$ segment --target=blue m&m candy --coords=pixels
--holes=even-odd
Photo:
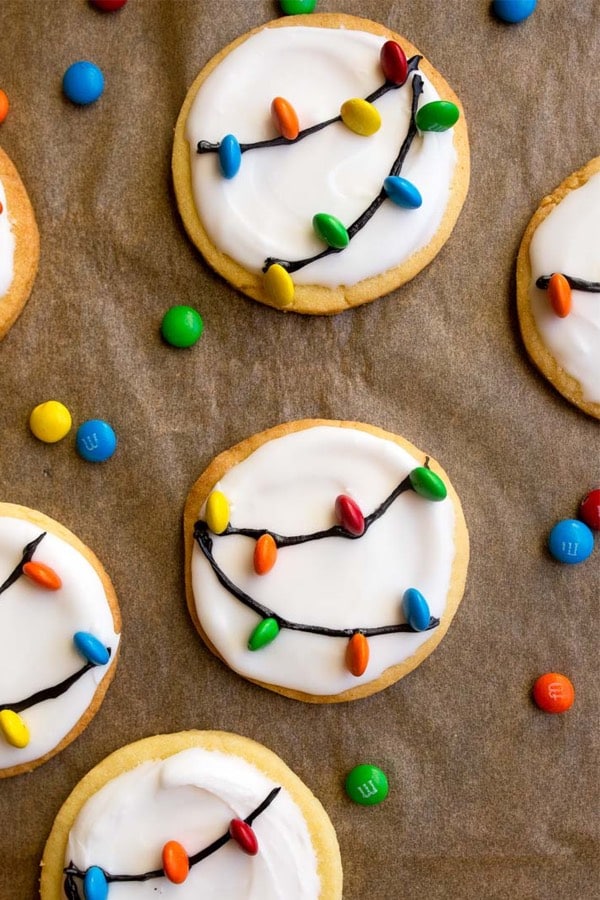
[[[593,532],[585,523],[575,519],[565,519],[558,522],[551,530],[548,540],[548,547],[551,554],[557,561],[568,564],[580,563],[586,560],[592,552],[594,544]]]
[[[85,873],[83,884],[85,900],[107,900],[108,896],[108,882],[104,872],[99,866],[91,866]]]
[[[102,94],[104,87],[104,77],[100,67],[89,61],[82,60],[74,63],[67,69],[63,77],[63,90],[68,99],[79,105],[87,105],[96,101]]]
[[[408,588],[403,595],[402,607],[404,615],[412,629],[416,631],[424,631],[429,627],[430,621],[430,612],[428,604],[423,595],[415,588]]]
[[[76,449],[80,456],[88,462],[102,462],[110,458],[115,451],[117,444],[116,434],[110,425],[103,420],[93,419],[85,422],[78,428],[76,436]]]
[[[517,23],[523,21],[531,15],[535,9],[538,0],[493,0],[492,6],[492,10],[495,16],[505,22],[510,23]]]

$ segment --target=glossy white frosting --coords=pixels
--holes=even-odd
[[[85,660],[73,647],[73,635],[78,631],[91,632],[113,651],[109,664],[91,669],[61,697],[45,701],[20,713],[30,731],[31,741],[23,750],[10,746],[0,734],[0,768],[7,768],[40,758],[52,750],[70,731],[90,705],[98,685],[114,661],[119,639],[114,630],[112,616],[100,578],[90,563],[69,543],[48,532],[36,549],[32,560],[48,564],[62,579],[62,587],[57,591],[47,591],[23,575],[0,595],[0,705],[18,701],[59,683],[85,665]],[[0,521],[0,584],[4,581],[19,562],[26,545],[41,534],[43,529],[23,519],[2,517]]]
[[[411,81],[375,102],[382,116],[382,127],[373,137],[358,136],[339,122],[291,146],[254,150],[243,153],[240,171],[231,181],[221,177],[216,154],[196,154],[198,140],[218,142],[230,132],[243,144],[277,137],[270,118],[270,105],[275,96],[283,96],[295,107],[302,129],[337,116],[343,102],[353,97],[365,97],[385,82],[378,57],[385,38],[364,32],[296,26],[265,29],[252,36],[226,56],[203,82],[191,107],[185,135],[190,144],[193,190],[196,208],[213,243],[252,272],[260,272],[267,256],[296,260],[317,254],[326,247],[314,234],[311,222],[317,212],[331,213],[348,227],[378,195],[402,144],[409,125],[412,96]],[[419,210],[405,210],[386,200],[364,229],[353,238],[348,248],[293,273],[298,284],[349,285],[398,265],[429,242],[437,230],[449,199],[456,157],[452,131],[417,135],[400,174],[416,184],[424,200]],[[440,98],[426,78],[420,105]]]
[[[256,808],[277,785],[242,757],[193,747],[161,761],[150,761],[122,774],[105,785],[86,802],[79,813],[69,835],[65,863],[74,862],[82,871],[95,864],[111,874],[138,874],[162,868],[161,855],[164,844],[170,840],[178,841],[190,857],[227,832],[232,818],[244,818]],[[321,895],[316,857],[304,817],[284,788],[254,822],[253,826],[259,845],[258,855],[249,857],[232,841],[192,867],[185,882],[179,885],[170,883],[166,878],[152,879],[144,883],[110,884],[110,900],[163,897],[184,900],[315,900]]]
[[[0,299],[7,294],[13,279],[14,271],[14,262],[15,240],[11,225],[7,203],[6,193],[2,182],[0,178],[0,203],[2,207],[2,212],[0,212]]]
[[[361,628],[392,625],[405,621],[400,608],[404,590],[414,586],[427,598],[432,616],[440,617],[444,611],[454,555],[454,510],[451,501],[430,502],[409,490],[397,498],[385,514],[358,540],[332,538],[280,549],[275,567],[267,575],[257,576],[253,569],[254,539],[235,535],[214,537],[213,554],[220,567],[238,587],[279,615],[296,622],[339,628]],[[334,500],[341,493],[354,497],[365,516],[375,510],[414,467],[424,464],[393,442],[360,430],[318,425],[268,442],[228,472],[216,487],[225,493],[231,505],[231,523],[237,527],[264,528],[285,535],[309,534],[335,525]],[[219,584],[206,558],[195,544],[192,559],[192,584],[198,617],[209,640],[233,669],[250,678],[313,694],[333,695],[378,678],[387,668],[410,657],[433,633],[405,633],[369,637],[371,655],[367,671],[357,679],[345,666],[346,640],[283,629],[274,642],[258,651],[247,650],[248,637],[260,619]]]
[[[600,232],[600,174],[595,174],[582,186],[568,193],[536,229],[530,245],[530,257],[532,276],[530,291],[531,309],[539,332],[545,345],[564,370],[580,383],[585,400],[600,403],[600,294],[572,290],[572,312],[565,318],[556,317],[549,303],[547,291],[535,288],[535,281],[541,275],[550,275],[557,272],[591,281],[600,282],[600,257],[597,237]]]

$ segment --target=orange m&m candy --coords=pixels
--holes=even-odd
[[[6,119],[9,109],[9,102],[8,97],[4,90],[0,89],[0,124]]]
[[[550,278],[548,285],[548,296],[553,310],[558,317],[563,318],[569,315],[572,305],[571,287],[565,276],[560,273],[554,273]]]
[[[574,688],[569,678],[559,673],[551,672],[540,676],[533,685],[533,698],[537,706],[544,711],[550,713],[560,713],[566,711],[572,706],[575,696]]]

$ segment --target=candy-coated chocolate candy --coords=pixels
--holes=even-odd
[[[548,540],[548,547],[551,554],[557,561],[568,564],[576,564],[585,561],[592,552],[594,544],[593,533],[585,523],[575,519],[565,519],[559,521],[551,530]]]
[[[582,500],[579,509],[579,513],[580,517],[590,529],[600,530],[600,488],[596,488],[589,492]]]
[[[280,629],[278,622],[274,617],[264,618],[255,628],[250,635],[248,642],[248,649],[255,651],[261,649],[271,643],[278,636]]]
[[[36,406],[31,412],[29,422],[30,428],[35,437],[46,443],[54,443],[65,437],[71,428],[72,422],[70,412],[60,401],[50,400]]]
[[[492,11],[501,20],[508,23],[517,23],[522,21],[529,17],[536,8],[537,0],[493,0],[492,5]]]
[[[183,846],[178,841],[170,840],[164,846],[162,852],[162,864],[165,875],[172,883],[179,884],[183,883],[186,879],[189,873],[189,858]]]
[[[371,103],[361,98],[353,98],[344,102],[341,107],[340,112],[343,123],[352,131],[360,135],[369,136],[377,132],[381,126],[381,116],[378,109]]]
[[[348,532],[353,535],[358,536],[362,535],[365,529],[364,517],[360,508],[354,499],[347,495],[340,495],[336,498],[335,505],[335,512],[338,523]]]
[[[566,676],[559,673],[550,672],[540,676],[534,684],[532,693],[534,701],[539,708],[548,713],[559,713],[568,710],[573,704],[575,696],[573,684]]]
[[[19,749],[23,749],[29,744],[30,738],[29,729],[19,714],[9,709],[5,709],[0,712],[0,729],[6,741],[13,746]]]
[[[9,110],[9,102],[8,97],[4,90],[0,89],[0,124],[5,120],[8,114]]]
[[[94,665],[105,665],[110,660],[110,653],[104,644],[91,633],[81,631],[75,633],[73,637],[74,644],[78,652],[88,661]]]
[[[430,612],[428,604],[423,595],[415,588],[408,588],[404,593],[402,603],[403,614],[411,628],[416,631],[424,631],[429,627],[430,619]]]
[[[102,11],[109,12],[113,12],[118,10],[125,6],[128,0],[91,0],[92,4],[97,8]]]
[[[214,490],[209,495],[206,504],[206,511],[205,516],[209,529],[215,534],[221,534],[226,530],[230,517],[230,508],[228,500],[224,493],[218,490]]]
[[[287,15],[306,14],[312,13],[315,9],[317,0],[280,0],[280,5],[283,13]]]
[[[345,784],[346,793],[355,802],[361,805],[368,806],[375,805],[385,800],[389,792],[388,780],[384,772],[379,768],[370,764],[361,764],[352,769],[347,776]]]
[[[414,184],[402,177],[398,176],[387,176],[384,180],[383,186],[388,198],[394,202],[398,206],[409,209],[414,209],[419,208],[422,204],[422,198],[421,194]]]
[[[458,121],[459,115],[459,109],[455,104],[449,101],[438,100],[426,104],[419,108],[416,114],[415,119],[416,124],[420,131],[439,132],[443,132],[449,129]]]
[[[76,449],[80,456],[88,462],[104,462],[114,454],[117,444],[116,434],[110,424],[102,420],[93,419],[85,422],[78,428],[76,435]]]
[[[356,633],[349,640],[346,650],[346,664],[350,672],[356,677],[363,675],[367,668],[370,654],[368,641],[365,635],[361,633]]]
[[[277,557],[278,551],[276,543],[272,535],[267,533],[260,536],[255,545],[253,560],[255,572],[259,575],[263,575],[269,572],[275,564]]]
[[[24,575],[41,587],[50,590],[55,591],[61,588],[62,584],[61,578],[58,575],[51,567],[41,562],[35,561],[28,561],[23,566],[22,570]]]
[[[63,90],[68,99],[79,105],[88,105],[98,100],[104,89],[104,77],[100,68],[92,62],[86,60],[82,60],[72,64],[66,71],[63,77]]]
[[[565,276],[560,273],[553,273],[550,277],[547,290],[550,303],[555,314],[559,317],[564,318],[569,315],[572,307],[572,297],[571,288]]]
[[[340,250],[348,246],[349,240],[348,232],[342,222],[334,216],[326,213],[319,213],[314,216],[312,221],[314,230],[318,237],[331,247]]]
[[[230,823],[229,832],[231,837],[240,847],[243,851],[249,855],[256,855],[258,851],[258,841],[254,832],[250,825],[240,819],[232,819]]]
[[[380,63],[386,80],[395,84],[402,85],[406,81],[408,74],[408,63],[406,55],[401,46],[396,41],[390,40],[385,42],[380,51]]]
[[[289,308],[293,303],[295,290],[292,278],[284,267],[277,263],[270,265],[264,276],[264,286],[266,295],[271,299],[276,306],[281,309]]]
[[[84,896],[85,900],[107,900],[109,888],[107,879],[103,870],[97,866],[92,866],[86,871],[83,882]]]
[[[219,163],[222,174],[227,179],[233,178],[239,170],[241,165],[241,152],[240,145],[236,137],[231,134],[227,134],[220,143],[218,154]]]
[[[411,485],[415,492],[427,499],[433,501],[441,501],[445,499],[447,495],[447,490],[445,485],[441,478],[435,473],[426,467],[417,467],[410,472],[409,477]]]
[[[186,305],[177,305],[172,307],[165,313],[161,325],[161,332],[165,341],[174,347],[185,348],[193,346],[199,339],[203,331],[203,320],[199,313],[191,307]]]
[[[292,141],[298,136],[299,130],[299,122],[297,114],[291,103],[282,97],[277,97],[272,101],[271,108],[271,112],[272,120],[276,129],[279,134],[288,140]]]

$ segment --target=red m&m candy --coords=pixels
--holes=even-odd
[[[126,4],[127,0],[91,0],[92,4],[97,8],[102,11],[107,12],[111,12],[116,11],[122,8]]]
[[[591,529],[600,530],[600,488],[596,488],[588,493],[581,502],[579,510],[579,516]]]
[[[573,705],[575,694],[573,685],[567,677],[559,673],[550,672],[540,676],[534,684],[532,693],[534,701],[539,708],[548,713],[560,713],[566,711]]]

